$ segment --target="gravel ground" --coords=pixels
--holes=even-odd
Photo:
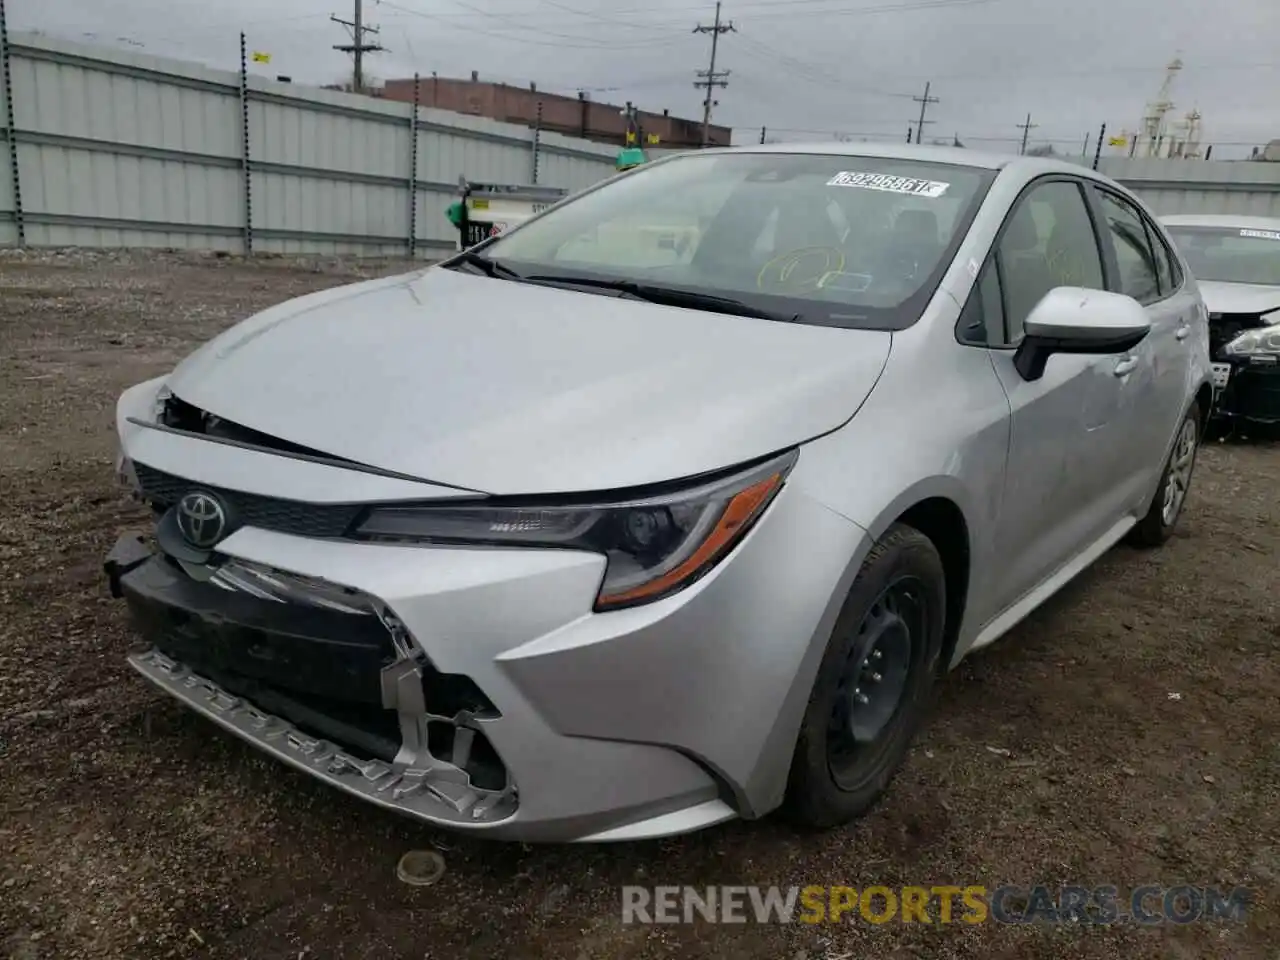
[[[113,401],[123,387],[164,371],[199,342],[256,309],[314,289],[406,268],[403,264],[96,253],[0,252],[0,503],[0,808],[0,956],[16,958],[566,958],[576,960],[684,957],[831,960],[856,957],[1115,958],[1280,957],[1280,740],[1280,615],[1280,448],[1230,442],[1205,447],[1179,536],[1159,552],[1116,549],[1002,642],[968,661],[942,686],[933,718],[884,803],[848,830],[818,836],[796,833],[777,823],[734,824],[677,840],[595,848],[536,848],[459,839],[370,808],[273,763],[148,689],[122,662],[133,639],[120,606],[106,596],[99,563],[118,533],[143,518],[112,486]],[[623,884],[873,884],[1249,885],[1257,898],[1246,923],[1200,922],[1181,927],[867,924],[622,925],[618,887]],[[443,851],[448,870],[433,887],[407,887],[394,876],[400,854],[419,847]]]

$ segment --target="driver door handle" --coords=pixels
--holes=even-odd
[[[1180,341],[1185,340],[1189,336],[1191,328],[1189,324],[1185,323],[1177,329],[1175,333],[1176,339]]]
[[[1128,356],[1117,363],[1114,369],[1114,374],[1117,378],[1126,376],[1135,370],[1139,363],[1139,358],[1135,356]]]

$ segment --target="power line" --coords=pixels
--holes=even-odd
[[[1020,150],[1020,154],[1026,155],[1027,143],[1030,130],[1038,127],[1039,125],[1033,123],[1031,114],[1029,111],[1025,122],[1017,125],[1023,131],[1022,136]]]
[[[717,0],[714,24],[710,27],[699,24],[693,29],[693,33],[711,33],[711,43],[709,65],[707,71],[697,71],[697,76],[702,79],[695,80],[693,84],[695,88],[705,88],[706,92],[704,103],[701,139],[701,146],[705,148],[708,144],[711,113],[713,102],[713,89],[717,87],[726,88],[730,71],[726,70],[717,72],[716,61],[719,35],[730,32],[736,32],[732,22],[725,24],[721,22],[721,1]]]
[[[334,16],[330,16],[331,20],[350,29],[352,36],[352,44],[334,45],[333,49],[353,55],[353,90],[357,93],[364,93],[363,54],[382,51],[386,49],[378,43],[365,43],[365,34],[378,34],[378,28],[363,24],[363,0],[354,0],[353,21],[347,21]]]
[[[930,92],[931,82],[926,82],[923,95],[922,97],[913,97],[912,99],[921,105],[916,127],[916,144],[921,142],[923,127],[926,123],[932,123],[932,121],[926,121],[925,117],[928,106],[940,102],[938,98],[930,96]]]
[[[608,37],[594,38],[581,35],[563,34],[513,23],[512,28],[521,31],[518,36],[507,33],[501,33],[451,22],[441,15],[427,12],[402,5],[392,0],[379,0],[380,6],[437,23],[456,30],[463,30],[469,35],[484,36],[522,45],[550,46],[559,49],[599,49],[606,48],[612,51],[671,45],[672,39],[651,38],[628,43],[620,43]],[[493,16],[502,20],[510,19],[482,12],[478,15]],[[672,32],[672,38],[685,34]],[[565,40],[586,42],[564,42]],[[540,40],[539,36],[549,38]]]
[[[870,6],[848,7],[843,0],[748,0],[736,4],[738,9],[750,9],[754,18],[856,16],[902,13],[1008,2],[1008,0],[910,0],[904,3],[882,3]],[[610,10],[608,16],[601,14],[571,8],[541,0],[539,7],[543,3],[574,15],[631,26],[661,26],[664,21],[651,21],[647,23],[617,19],[618,14],[653,14],[678,16],[685,11],[696,11],[704,9],[704,5],[628,7]],[[498,13],[467,6],[456,2],[471,13],[440,12],[434,15],[444,18],[463,18],[478,16],[508,20],[516,18],[536,18],[539,23],[547,23],[546,15],[536,7],[504,8]],[[838,5],[824,8],[792,10],[810,4],[834,4]]]

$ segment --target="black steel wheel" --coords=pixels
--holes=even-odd
[[[793,759],[784,809],[796,822],[824,828],[848,822],[860,815],[880,797],[902,761],[927,706],[939,664],[945,622],[945,572],[938,551],[927,537],[911,527],[896,524],[870,552],[851,588],[819,668]]]
[[[917,578],[906,574],[892,582],[875,601],[862,620],[839,679],[827,731],[827,759],[832,780],[844,790],[857,789],[859,770],[865,766],[869,754],[885,746],[883,735],[901,709],[907,692],[916,649],[923,642],[927,631],[922,586]]]

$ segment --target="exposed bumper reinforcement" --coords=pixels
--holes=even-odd
[[[268,754],[339,789],[387,809],[439,826],[480,828],[493,827],[512,816],[516,807],[515,789],[485,790],[472,786],[465,772],[450,764],[429,762],[423,767],[421,757],[413,767],[356,757],[330,742],[310,736],[283,719],[267,713],[245,699],[233,695],[159,651],[154,649],[128,657],[130,665],[142,676],[189,707]]]

